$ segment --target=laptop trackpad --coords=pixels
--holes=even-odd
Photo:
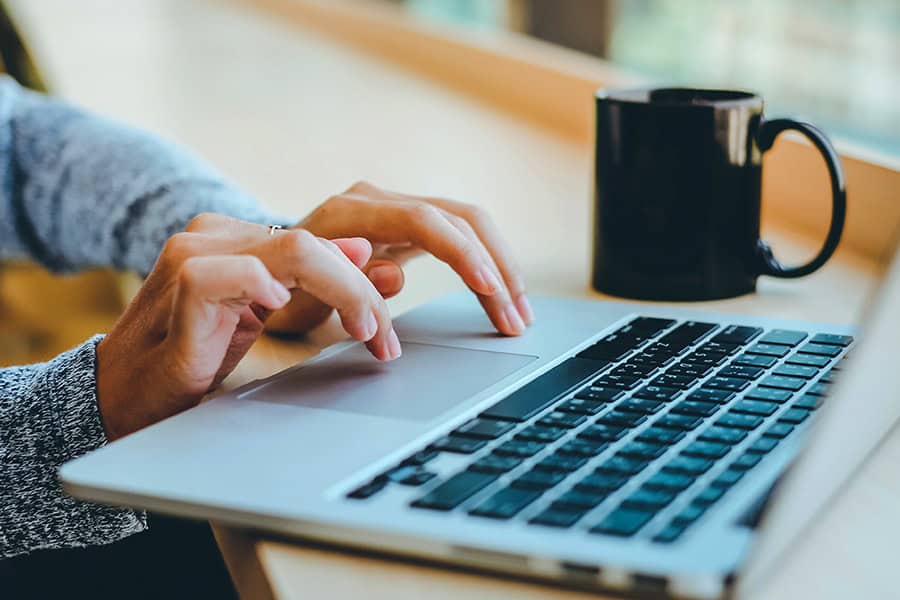
[[[395,361],[384,363],[375,360],[362,345],[355,345],[337,354],[277,378],[268,384],[242,395],[245,399],[401,419],[424,421],[433,419],[535,360],[535,356],[476,350],[408,342],[403,344],[403,355]]]

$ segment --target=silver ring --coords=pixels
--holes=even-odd
[[[273,237],[275,233],[278,229],[279,230],[283,229],[283,226],[274,224],[270,224],[269,226],[268,224],[268,234]]]

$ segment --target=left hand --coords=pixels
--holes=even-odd
[[[370,240],[374,250],[371,258],[353,255],[352,249],[344,251],[353,262],[359,265],[383,297],[388,298],[398,294],[404,283],[403,264],[411,258],[426,252],[449,264],[475,294],[496,329],[507,336],[520,335],[535,318],[526,295],[524,280],[508,246],[490,217],[478,207],[450,200],[412,196],[387,191],[360,181],[346,191],[328,199],[297,225],[320,237],[328,239],[361,237]],[[324,321],[331,314],[331,309],[302,291],[294,291],[289,306],[272,314],[266,324],[268,330],[286,333],[302,333]]]

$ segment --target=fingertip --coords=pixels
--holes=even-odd
[[[273,297],[276,301],[276,305],[269,307],[270,308],[278,309],[284,307],[291,299],[291,292],[282,284],[278,280],[273,278],[270,283],[270,289]]]
[[[522,293],[515,300],[515,305],[519,313],[525,324],[529,326],[533,323],[535,318],[533,310],[526,294]]]
[[[525,331],[526,327],[516,307],[511,302],[503,308],[498,320],[501,326],[500,331],[506,335],[513,336],[521,335]]]

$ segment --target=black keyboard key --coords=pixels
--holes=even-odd
[[[732,412],[749,414],[761,416],[768,416],[772,414],[778,409],[778,405],[770,402],[755,400],[748,400],[741,400],[731,407]]]
[[[649,377],[658,371],[658,367],[654,365],[642,364],[637,364],[629,362],[619,366],[609,373],[612,375],[618,375],[643,378]]]
[[[661,331],[670,327],[675,324],[675,321],[671,319],[648,317],[638,317],[631,321],[628,325],[636,330],[647,333],[651,336],[655,335]]]
[[[652,517],[654,513],[650,513],[620,508],[612,512],[600,523],[589,530],[593,533],[597,533],[625,537],[630,537],[639,531]]]
[[[596,442],[588,440],[578,439],[565,442],[557,451],[562,454],[586,458],[591,458],[599,455],[608,447],[609,443]]]
[[[561,395],[566,393],[586,379],[596,374],[603,366],[592,360],[577,358],[571,358],[550,370],[511,394],[484,412],[481,416],[503,420],[524,421],[534,416],[555,402]]]
[[[731,450],[731,446],[726,444],[698,441],[694,441],[681,451],[682,455],[708,459],[718,459],[723,457]]]
[[[790,350],[790,347],[773,344],[758,343],[746,350],[746,353],[751,354],[757,354],[778,357],[776,358],[781,358],[788,354]]]
[[[453,476],[417,500],[411,503],[412,507],[446,511],[451,510],[496,480],[496,475],[471,471],[464,471]]]
[[[652,385],[648,385],[643,387],[633,394],[634,397],[665,402],[672,400],[682,393],[677,389]]]
[[[676,443],[685,437],[685,432],[678,430],[659,428],[654,426],[643,431],[636,439],[640,441],[661,445],[671,445]]]
[[[499,421],[491,419],[473,419],[456,430],[452,433],[457,436],[470,437],[480,439],[495,439],[510,431],[514,426],[513,422]]]
[[[440,451],[463,454],[470,454],[480,449],[485,446],[486,442],[481,440],[459,437],[451,435],[442,438],[431,444],[430,448]]]
[[[541,495],[540,491],[512,488],[504,488],[470,511],[472,515],[504,520],[512,518]]]
[[[576,512],[562,511],[551,509],[547,509],[531,519],[528,523],[552,527],[563,528],[568,528],[575,524],[584,514],[584,512]]]
[[[854,338],[851,336],[834,334],[818,333],[810,341],[811,343],[840,346],[845,347],[851,344]]]
[[[405,465],[392,470],[385,474],[389,481],[409,486],[417,486],[422,485],[435,477],[434,473],[428,471],[423,468],[410,465]]]
[[[584,512],[593,509],[605,500],[606,494],[595,494],[574,490],[570,490],[561,496],[552,503],[551,507],[556,510],[565,511],[580,511]]]
[[[621,505],[626,508],[649,512],[656,512],[670,503],[675,498],[676,494],[664,491],[645,489],[639,489],[626,498]]]
[[[760,386],[783,389],[793,391],[797,391],[806,385],[806,380],[801,378],[778,375],[769,375],[761,380],[759,383]]]
[[[565,412],[569,412],[577,414],[590,415],[595,415],[603,411],[607,405],[601,402],[597,402],[576,398],[574,398],[557,407],[557,410]]]
[[[724,363],[727,359],[725,355],[700,352],[699,351],[691,354],[684,358],[682,364],[689,365],[698,365],[712,367],[716,367]]]
[[[361,486],[350,492],[346,497],[353,499],[365,499],[369,498],[385,488],[388,482],[387,478],[376,478],[376,479]]]
[[[525,473],[517,479],[511,483],[512,487],[542,490],[548,489],[556,485],[564,479],[569,474],[564,472],[534,469]]]
[[[425,449],[417,452],[403,461],[402,464],[405,465],[421,466],[429,462],[440,454],[435,450]]]
[[[586,421],[586,417],[582,415],[557,411],[555,411],[546,415],[538,420],[538,424],[548,427],[571,428],[576,427]]]
[[[678,492],[687,488],[695,481],[694,477],[686,474],[665,472],[662,471],[657,473],[644,483],[643,487],[653,490],[661,490],[673,492]]]
[[[659,411],[663,405],[661,402],[636,398],[631,398],[619,404],[616,408],[622,411],[639,413],[640,414],[653,414]]]
[[[533,442],[516,440],[512,440],[504,443],[497,447],[494,451],[495,454],[503,456],[512,456],[520,458],[526,458],[530,457],[544,449],[545,445],[538,442]]]
[[[714,376],[709,379],[703,384],[705,388],[712,388],[735,392],[739,392],[748,387],[749,383],[748,379],[730,377]]]
[[[826,366],[830,361],[829,357],[811,354],[797,353],[786,359],[786,363],[795,364],[820,368]]]
[[[726,489],[721,487],[709,487],[705,489],[693,499],[692,503],[696,505],[708,507],[720,499],[725,493]]]
[[[664,466],[662,470],[668,472],[683,473],[689,475],[697,476],[707,471],[714,463],[710,460],[701,458],[685,456],[677,456]]]
[[[819,371],[817,368],[808,366],[787,364],[783,364],[774,370],[772,374],[790,377],[809,379],[815,376]]]
[[[764,422],[763,418],[756,416],[729,412],[722,416],[715,424],[721,427],[727,427],[748,430],[754,429]]]
[[[664,454],[667,449],[665,446],[661,446],[645,442],[633,441],[626,445],[618,451],[617,456],[624,456],[643,460],[650,461]]]
[[[492,454],[481,458],[469,466],[469,470],[487,473],[492,473],[496,474],[508,472],[521,464],[522,459],[514,456],[500,456]]]
[[[775,448],[779,442],[779,438],[773,437],[767,437],[763,436],[758,439],[746,449],[748,452],[766,454]]]
[[[757,465],[761,460],[763,456],[762,454],[754,453],[746,453],[742,455],[730,465],[729,469],[747,470]]]
[[[739,365],[744,365],[762,368],[769,368],[777,363],[777,358],[760,354],[743,354],[733,360],[732,364]]]
[[[747,433],[742,429],[713,426],[702,431],[698,438],[700,440],[732,445],[739,443],[746,438]]]
[[[712,341],[704,344],[698,348],[700,351],[705,352],[727,355],[731,355],[735,353],[740,349],[741,345],[734,343],[724,343]]]
[[[556,441],[565,435],[569,430],[556,427],[548,427],[536,425],[527,428],[516,434],[515,439],[520,440],[539,442],[544,444]]]
[[[674,362],[674,357],[669,354],[643,352],[632,357],[631,362],[634,364],[659,367],[663,367]]]
[[[584,457],[557,453],[548,456],[534,466],[536,469],[552,471],[567,472],[572,472],[582,467],[588,460]]]
[[[694,391],[687,398],[688,400],[706,402],[718,404],[722,404],[727,402],[735,396],[736,393],[726,390],[707,388],[704,387]]]
[[[833,358],[840,354],[843,350],[843,347],[825,344],[812,343],[808,343],[799,348],[798,351],[804,353],[829,357]]]
[[[788,423],[775,423],[763,433],[764,436],[769,437],[774,437],[780,439],[784,438],[792,432],[794,428],[794,426]]]
[[[676,405],[671,411],[672,413],[693,416],[707,417],[715,413],[719,408],[719,406],[711,403],[686,400]]]
[[[714,370],[712,367],[703,365],[692,365],[679,363],[666,371],[666,375],[689,377],[698,379],[704,377]]]
[[[581,360],[589,360],[596,361],[597,364],[605,366],[611,363],[619,361],[629,356],[633,350],[634,346],[640,345],[639,343],[627,344],[605,341],[601,341],[581,351],[575,357]]]
[[[629,390],[634,388],[641,382],[641,377],[609,374],[593,382],[592,387],[616,388],[622,390]]]
[[[614,401],[624,396],[625,392],[616,388],[606,387],[590,386],[578,391],[575,395],[575,399],[585,400],[603,403]]]
[[[814,384],[807,390],[807,394],[817,396],[827,396],[830,392],[830,386],[831,385],[819,382]]]
[[[819,382],[826,383],[830,384],[835,382],[837,377],[837,370],[833,368],[825,373],[819,378]]]
[[[821,406],[823,402],[823,397],[808,394],[805,394],[793,404],[793,407],[806,409],[809,410],[814,410]]]
[[[796,408],[792,407],[780,415],[778,421],[783,423],[787,423],[795,425],[800,423],[806,419],[809,415],[810,411],[800,408]]]
[[[684,508],[679,514],[674,517],[672,522],[679,525],[686,526],[691,524],[704,514],[706,507],[692,504]]]
[[[736,484],[741,479],[745,473],[745,471],[729,469],[720,474],[711,484],[711,486],[719,488],[729,488]]]
[[[690,321],[680,325],[662,337],[659,341],[673,346],[683,348],[694,344],[708,335],[717,328],[716,324]]]
[[[764,369],[745,365],[738,365],[732,364],[721,369],[717,374],[719,376],[733,378],[739,378],[751,380],[756,379],[763,374]]]
[[[667,414],[656,421],[653,426],[683,431],[689,431],[700,425],[702,419],[689,415]]]
[[[620,475],[605,473],[592,473],[585,477],[575,485],[575,489],[587,493],[591,493],[597,495],[606,495],[618,489],[628,481],[628,478]]]
[[[597,472],[602,474],[623,475],[631,476],[643,470],[647,465],[649,461],[638,459],[630,458],[623,456],[617,455],[608,459],[597,468]]]
[[[765,334],[759,341],[762,343],[784,345],[794,347],[807,337],[806,332],[779,329],[775,329]]]
[[[667,372],[651,381],[651,386],[673,388],[683,390],[691,387],[696,383],[697,379],[694,377],[677,375],[671,374]]]
[[[768,402],[783,403],[792,397],[793,393],[789,391],[781,389],[761,387],[757,387],[748,392],[745,396],[746,399],[761,400]]]
[[[647,419],[647,417],[636,413],[624,412],[614,410],[598,418],[596,423],[600,425],[608,425],[629,427],[635,427]]]
[[[742,345],[747,343],[761,334],[763,329],[755,327],[731,325],[727,327],[721,332],[712,338],[711,342]]]
[[[655,535],[652,539],[654,542],[659,543],[666,544],[675,542],[685,531],[685,527],[674,524],[670,524],[661,531]]]
[[[585,428],[579,434],[579,438],[583,438],[591,440],[606,442],[611,442],[616,441],[621,438],[627,433],[626,428],[620,425],[615,425],[597,424]]]

